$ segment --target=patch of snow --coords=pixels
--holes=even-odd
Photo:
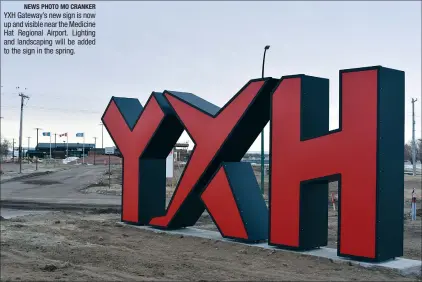
[[[76,160],[80,158],[78,157],[70,157],[63,159],[63,164],[68,164],[68,163]]]

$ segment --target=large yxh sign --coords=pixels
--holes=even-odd
[[[303,75],[285,76],[280,79],[267,78],[250,80],[222,109],[192,94],[172,91],[153,92],[143,108],[137,99],[113,97],[107,107],[102,120],[123,157],[122,222],[170,229],[193,226],[206,209],[224,237],[250,242],[267,240],[270,245],[299,250],[306,250],[327,245],[328,226],[328,181],[339,181],[338,255],[367,261],[382,261],[403,255],[403,196],[404,92],[404,72],[381,67],[340,70],[340,125],[338,130],[329,131],[329,79]],[[269,210],[266,205],[250,164],[239,162],[269,120],[271,121]],[[166,158],[185,129],[195,144],[188,162],[169,204],[166,209]]]

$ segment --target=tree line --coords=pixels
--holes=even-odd
[[[1,157],[5,157],[7,156],[9,152],[9,148],[11,147],[11,142],[8,141],[8,140],[1,138],[0,149],[0,155]]]
[[[412,143],[413,142],[409,141],[404,145],[404,161],[410,161],[413,165],[412,152]],[[416,142],[416,161],[421,161],[422,159],[422,139],[418,139]]]

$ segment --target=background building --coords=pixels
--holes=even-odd
[[[80,143],[51,143],[51,153],[53,158],[66,158],[66,150],[68,149],[68,157],[82,157],[83,152],[86,157],[92,149],[95,148],[95,144],[91,144],[87,143],[84,144]],[[50,143],[38,143],[34,150],[28,151],[28,156],[31,157],[36,156],[40,158],[48,158],[50,154]]]

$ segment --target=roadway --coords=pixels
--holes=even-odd
[[[94,194],[85,194],[80,192],[80,190],[97,181],[105,171],[104,166],[74,166],[72,168],[47,174],[21,179],[11,180],[1,184],[1,199],[2,207],[10,206],[11,202],[20,203],[25,202],[63,205],[84,206],[94,205],[103,206],[116,206],[120,207],[121,203],[121,196],[106,195],[93,193]]]

